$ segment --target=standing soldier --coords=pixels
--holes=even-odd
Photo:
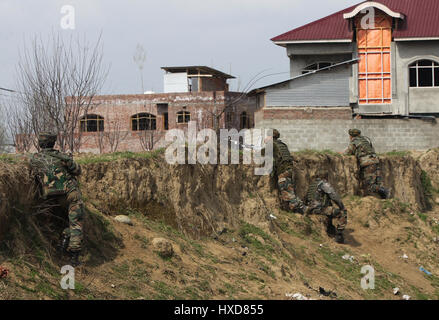
[[[273,139],[273,162],[274,162],[272,175],[277,177],[277,185],[279,190],[282,209],[288,211],[302,214],[307,212],[307,208],[299,197],[295,193],[295,185],[293,167],[293,159],[286,144],[279,140],[280,134],[278,130],[274,129],[272,137],[267,137],[266,143],[269,139]]]
[[[347,155],[355,155],[360,167],[360,178],[363,182],[365,188],[368,193],[377,193],[384,199],[389,199],[389,191],[383,185],[382,179],[380,171],[381,171],[379,161],[372,144],[369,138],[361,135],[361,131],[357,129],[350,129],[349,132],[351,142],[344,154]]]
[[[74,161],[72,156],[53,149],[57,139],[57,134],[47,133],[40,133],[38,139],[38,141],[41,151],[34,154],[31,160],[31,165],[34,172],[40,188],[41,198],[53,202],[56,206],[68,209],[69,228],[64,229],[62,240],[60,245],[60,249],[68,252],[71,258],[71,263],[73,267],[79,265],[79,257],[81,250],[83,237],[82,232],[82,223],[84,212],[83,202],[77,178],[81,173],[81,167]]]
[[[306,197],[306,205],[309,206],[309,214],[317,214],[325,216],[326,218],[325,224],[328,235],[333,236],[335,235],[335,241],[338,243],[344,243],[343,232],[347,223],[347,211],[340,197],[332,186],[325,180],[327,173],[319,169],[316,174],[313,181],[309,186]],[[336,204],[338,208],[333,208],[332,203]]]

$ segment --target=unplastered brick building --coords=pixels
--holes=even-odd
[[[80,117],[77,134],[81,136],[80,152],[98,152],[131,151],[136,152],[161,147],[166,144],[164,138],[167,131],[173,129],[182,129],[186,131],[189,121],[196,121],[198,131],[205,128],[218,129],[225,128],[230,129],[234,128],[238,130],[254,127],[254,115],[256,107],[256,99],[241,92],[230,92],[227,80],[235,77],[212,68],[201,66],[185,66],[181,67],[162,67],[165,71],[164,80],[164,92],[129,95],[110,95],[94,96],[90,109]]]

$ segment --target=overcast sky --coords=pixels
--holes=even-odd
[[[145,90],[163,92],[163,73],[162,66],[203,65],[210,66],[240,78],[241,88],[245,87],[254,76],[265,69],[264,75],[284,72],[284,74],[265,78],[256,83],[256,87],[282,80],[288,78],[289,64],[285,49],[272,43],[270,38],[360,2],[362,0],[159,0],[59,0],[0,0],[0,39],[2,43],[0,54],[0,87],[15,89],[15,68],[18,61],[19,50],[35,33],[46,37],[54,30],[65,35],[85,35],[89,41],[95,41],[102,31],[105,63],[112,65],[103,93],[108,94],[141,93],[141,84],[138,69],[133,59],[137,44],[142,45],[147,53],[144,71]],[[75,30],[65,30],[61,28],[60,21],[66,15],[61,13],[61,8],[65,5],[72,5],[75,9]],[[231,89],[236,89],[238,80],[231,80]]]

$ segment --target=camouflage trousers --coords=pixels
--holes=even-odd
[[[294,178],[292,168],[284,172],[279,174],[277,183],[278,187],[281,204],[282,209],[286,211],[295,212],[299,212],[304,209],[304,205],[300,198],[296,196],[295,192],[294,183]]]
[[[342,231],[346,228],[348,216],[347,218],[347,212],[331,206],[325,208],[319,207],[314,207],[314,209],[312,209],[310,214],[315,214],[324,216],[323,217],[325,226],[326,226],[328,230],[331,226],[335,227],[337,231]]]
[[[377,193],[381,186],[382,187],[384,186],[383,185],[381,173],[381,169],[379,164],[372,164],[361,168],[360,174],[361,180],[362,178],[363,187],[368,194],[375,193]]]
[[[73,252],[81,251],[82,247],[83,235],[83,231],[82,224],[83,226],[84,207],[82,199],[81,192],[76,189],[71,189],[65,196],[62,196],[59,200],[60,207],[67,208],[68,212],[69,227],[63,230],[63,236],[68,237],[69,241],[68,251]]]

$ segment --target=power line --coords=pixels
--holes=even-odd
[[[14,90],[5,88],[1,87],[0,86],[0,90],[1,90],[13,93],[18,93]]]

